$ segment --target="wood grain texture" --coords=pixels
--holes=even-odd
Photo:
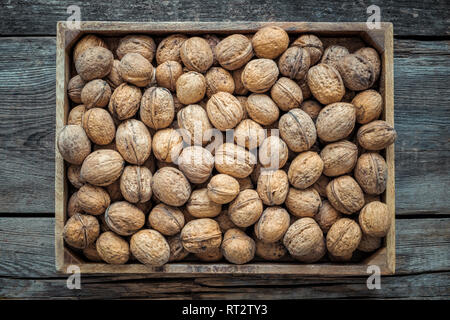
[[[81,10],[81,20],[86,21],[96,20],[101,21],[137,21],[141,22],[152,21],[228,21],[232,20],[237,21],[308,21],[322,22],[333,21],[337,22],[364,21],[368,19],[367,7],[374,4],[380,7],[382,21],[391,21],[395,23],[395,34],[405,36],[411,35],[434,36],[446,36],[450,34],[450,24],[446,16],[449,6],[446,0],[435,1],[431,4],[422,1],[394,0],[384,1],[378,0],[367,2],[342,1],[336,2],[321,0],[299,2],[290,0],[273,1],[269,0],[251,1],[234,0],[224,1],[219,0],[203,1],[182,0],[164,1],[136,1],[125,4],[120,0],[98,1],[89,0],[77,3]],[[67,13],[68,6],[75,4],[71,1],[37,0],[30,4],[19,1],[8,1],[3,6],[0,15],[0,35],[56,35],[56,22],[65,20],[73,13]]]
[[[0,213],[38,215],[47,214],[51,215],[54,210],[54,143],[55,121],[55,39],[46,37],[32,38],[0,38],[0,93],[2,97],[0,101],[0,152],[0,176],[3,182],[0,186]],[[394,41],[395,49],[394,61],[395,91],[395,125],[399,135],[395,148],[396,155],[396,215],[411,214],[450,214],[450,200],[447,193],[447,187],[450,183],[450,132],[447,124],[450,123],[450,109],[445,107],[450,104],[447,85],[450,81],[449,45],[447,41],[434,41],[398,40]]]

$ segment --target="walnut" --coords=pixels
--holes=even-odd
[[[356,145],[346,140],[341,141],[337,142],[326,145],[321,151],[320,156],[324,163],[323,175],[324,174],[330,177],[339,176],[351,172],[355,166],[358,158],[358,149]]]
[[[256,162],[255,156],[244,148],[240,146],[236,145],[232,143],[224,143],[217,148],[215,154],[215,167],[217,171],[221,173],[230,175],[236,178],[244,178],[250,175]]]
[[[101,234],[96,242],[96,248],[98,253],[102,260],[110,264],[125,264],[129,260],[130,256],[130,251],[128,242],[121,237],[117,235],[110,231]]]
[[[323,54],[321,59],[321,63],[329,65],[337,69],[339,61],[345,56],[349,54],[349,53],[348,49],[342,46],[336,45],[332,45],[328,47],[327,47]]]
[[[145,87],[150,84],[153,74],[153,67],[149,61],[140,54],[131,52],[124,55],[122,59],[120,60],[119,71],[120,76],[126,81],[130,83],[139,87]]]
[[[208,117],[207,113],[204,108],[199,105],[189,105],[182,109],[178,112],[177,117],[178,124],[181,129],[181,133],[185,141],[192,144],[197,145],[204,145],[210,140],[211,132],[212,127]]]
[[[91,184],[98,186],[105,186],[110,184],[117,180],[120,176],[124,167],[124,161],[121,155],[117,151],[106,149],[102,149],[93,152],[85,159],[81,167],[80,175],[83,180]]]
[[[86,111],[86,107],[83,105],[79,105],[71,109],[68,116],[67,123],[69,125],[77,125],[82,126],[82,120],[83,116]]]
[[[364,194],[365,204],[367,204],[374,201],[382,201],[379,199],[381,199],[380,195],[376,195]]]
[[[291,185],[299,189],[305,189],[311,186],[318,180],[322,173],[323,169],[323,162],[319,155],[315,152],[310,151],[306,151],[299,154],[291,163],[288,170],[288,175],[289,181]]]
[[[198,189],[193,191],[186,205],[187,211],[193,216],[197,218],[212,218],[218,216],[222,210],[221,204],[216,203],[211,200],[208,196],[208,192],[207,188]]]
[[[315,121],[322,108],[322,105],[316,101],[314,100],[307,100],[302,102],[300,109],[310,116],[313,121]]]
[[[236,178],[237,182],[238,180],[240,191],[241,191],[249,189],[254,189],[252,181],[250,177],[245,177],[247,178]]]
[[[333,224],[338,220],[342,218],[342,214],[338,211],[331,205],[329,201],[325,200],[324,200],[321,205],[318,212],[314,217],[314,218],[324,233],[327,233]]]
[[[140,89],[135,86],[124,83],[116,88],[111,96],[108,108],[111,114],[116,118],[120,120],[124,120],[130,118],[134,116],[138,110],[141,102],[142,93],[141,93]]]
[[[86,83],[81,77],[80,75],[75,76],[69,80],[67,87],[67,92],[70,99],[72,101],[75,103],[81,103],[81,92]]]
[[[248,117],[247,108],[247,104],[248,97],[244,96],[236,96],[236,97],[240,103],[243,111],[243,115],[242,120],[250,118]]]
[[[345,89],[343,81],[338,71],[330,65],[321,63],[310,68],[307,74],[307,80],[308,86],[313,96],[321,103],[325,105],[341,101],[345,93]]]
[[[257,186],[257,191],[259,196],[265,205],[271,206],[276,205],[280,205],[284,203],[289,190],[289,183],[287,175],[285,171],[281,170],[277,170],[269,171],[262,171],[258,179]]]
[[[248,89],[243,84],[241,76],[244,69],[243,67],[238,69],[237,69],[232,72],[232,76],[234,85],[234,94],[239,95],[245,95],[248,93]]]
[[[358,143],[364,148],[368,150],[375,151],[381,150],[394,143],[397,137],[397,134],[395,130],[390,124],[385,121],[381,120],[376,120],[360,127],[357,134]]]
[[[110,198],[108,193],[101,187],[95,186],[89,184],[85,184],[77,191],[77,200],[78,204],[82,211],[94,215],[99,215],[103,214],[110,204]]]
[[[326,197],[326,186],[327,186],[329,182],[329,178],[326,176],[322,174],[317,181],[313,184],[313,188],[316,189],[321,197]]]
[[[256,238],[255,241],[256,246],[256,250],[255,255],[265,260],[272,261],[276,261],[282,258],[286,255],[287,251],[282,242],[267,243],[260,240]]]
[[[363,47],[355,52],[355,54],[361,55],[365,58],[371,63],[375,73],[375,82],[379,77],[381,69],[381,61],[378,53],[374,48],[368,47]]]
[[[232,222],[228,213],[228,210],[224,209],[226,210],[222,210],[220,214],[213,219],[219,224],[220,230],[224,233],[228,230],[232,228],[238,228],[242,230],[244,230],[247,228],[242,228],[237,226]]]
[[[77,165],[81,165],[85,158],[90,154],[91,150],[91,143],[83,128],[78,125],[67,125],[62,128],[59,134],[57,140],[57,146],[60,153],[63,158],[69,163]]]
[[[167,238],[167,242],[168,242],[170,249],[170,253],[169,262],[178,261],[180,261],[186,258],[189,254],[189,252],[183,247],[181,239],[180,234],[178,234]]]
[[[372,63],[367,59],[361,55],[357,54],[350,54],[345,56],[338,62],[337,67],[345,86],[346,87],[352,90],[359,91],[365,90],[369,88],[374,84],[375,80],[375,72]]]
[[[271,243],[276,242],[283,238],[284,235],[288,229],[290,224],[290,218],[289,214],[286,210],[281,207],[273,206],[265,209],[257,223],[256,223],[254,228],[256,237],[260,240],[266,242]]]
[[[165,167],[158,170],[154,175],[151,182],[151,186],[153,193],[157,199],[169,205],[174,206],[181,206],[185,204],[189,198],[191,193],[191,187],[188,181],[184,175],[181,171],[175,168],[169,167]]]
[[[358,218],[359,224],[363,233],[370,236],[378,237],[382,237],[386,236],[391,224],[391,215],[387,206],[387,205],[379,201],[373,201],[363,207],[360,213]]]
[[[202,37],[209,43],[211,50],[213,54],[213,66],[218,66],[219,64],[217,60],[217,55],[216,57],[215,49],[218,43],[220,43],[221,39],[215,35],[213,34],[207,34]]]
[[[78,195],[77,197],[78,192],[74,192],[70,197],[67,206],[67,213],[68,217],[71,217],[77,213],[84,213],[80,206],[79,207],[78,199]]]
[[[102,47],[108,49],[108,47],[104,40],[97,36],[92,34],[87,34],[80,39],[75,46],[73,50],[73,61],[76,61],[85,50],[89,48],[96,47]]]
[[[186,105],[196,103],[202,100],[206,92],[206,82],[205,77],[201,74],[197,72],[192,71],[183,74],[179,77],[176,83],[176,90],[177,96],[180,102]]]
[[[234,34],[227,37],[218,43],[215,49],[215,53],[218,61],[220,65],[224,68],[228,70],[234,70],[238,69],[242,67],[252,58],[253,54],[252,44],[248,38],[243,35],[239,34]]]
[[[108,227],[113,231],[118,234],[123,236],[127,236],[135,233],[145,225],[145,215],[140,209],[126,201],[121,201],[113,203],[109,206],[105,212],[105,221]]]
[[[241,227],[246,227],[250,226],[256,222],[260,217],[263,211],[263,204],[258,194],[255,190],[250,189],[242,190],[229,206],[228,213],[231,220],[236,226]]]
[[[121,123],[118,128],[116,134],[116,145],[118,150],[124,159],[131,164],[142,165],[148,158],[151,152],[151,145],[152,143],[150,134],[146,126],[142,122],[135,119],[130,119]]]
[[[207,194],[210,200],[216,203],[221,204],[225,204],[230,202],[235,199],[235,197],[239,194],[240,188],[239,183],[236,179],[231,176],[224,174],[218,174],[213,176],[209,182],[207,186]]]
[[[196,219],[189,222],[185,225],[181,232],[181,238],[184,248],[188,251],[194,253],[204,253],[210,250],[213,250],[220,247],[222,240],[222,234],[219,226],[217,222],[209,218],[203,218],[199,219]]]
[[[268,26],[262,28],[255,33],[251,40],[253,48],[257,57],[261,58],[274,59],[281,55],[288,48],[289,44],[289,37],[286,31],[279,27],[275,26]]]
[[[83,249],[83,254],[89,261],[96,262],[101,262],[102,260],[100,256],[97,251],[95,242]]]
[[[278,67],[274,61],[269,59],[256,59],[249,62],[245,67],[242,73],[241,78],[242,82],[247,89],[252,92],[257,93],[262,93],[268,91],[274,84],[277,80],[279,73]]]
[[[179,168],[192,183],[202,183],[206,181],[210,176],[214,167],[214,158],[210,152],[206,149],[199,146],[192,146],[190,147],[184,148],[177,160]]]
[[[208,97],[210,97],[219,92],[225,92],[233,94],[235,88],[235,84],[232,75],[226,70],[222,68],[218,67],[214,67],[209,69],[205,76],[206,84],[206,93]]]
[[[107,191],[110,196],[111,200],[111,202],[115,202],[118,201],[123,200],[123,196],[120,189],[120,179],[117,180],[111,184],[110,184],[105,187]]]
[[[292,44],[292,46],[297,46],[301,47],[306,50],[309,54],[310,58],[310,63],[311,65],[315,65],[320,59],[322,55],[324,50],[322,41],[316,36],[312,34],[305,34],[296,39]]]
[[[113,66],[110,72],[105,79],[109,86],[114,90],[120,85],[124,82],[124,80],[121,76],[119,71],[120,65],[120,61],[118,60],[114,60],[113,62]]]
[[[178,79],[183,73],[181,64],[176,61],[167,61],[157,66],[156,71],[156,79],[158,86],[166,88],[173,92],[176,90],[176,83]]]
[[[365,153],[360,156],[356,165],[354,173],[355,178],[365,193],[372,195],[378,195],[384,192],[386,188],[387,181],[388,175],[388,171],[386,162],[382,156],[377,153],[371,152],[369,153]]]
[[[256,248],[255,245],[255,241],[244,233],[243,231],[233,228],[235,229],[229,229],[224,235],[223,240],[221,245],[222,253],[226,260],[234,264],[244,264],[250,261],[254,258]]]
[[[177,62],[181,64],[180,49],[184,41],[188,39],[187,36],[180,34],[173,34],[163,39],[159,44],[156,53],[156,60],[158,65],[171,60]]]
[[[313,146],[317,138],[316,128],[310,116],[305,112],[298,108],[290,110],[282,116],[280,118],[278,127],[279,129],[281,138],[285,141],[290,150],[296,152],[300,152],[308,150]]]
[[[182,150],[183,146],[183,139],[177,130],[170,128],[165,128],[167,129],[158,130],[153,137],[152,142],[152,147],[153,153],[158,160],[166,162],[172,162],[176,161]]]
[[[152,173],[147,167],[143,166],[128,165],[125,168],[120,179],[120,189],[123,196],[126,200],[132,203],[143,203],[149,201],[151,197],[152,193],[150,184],[152,177]]]
[[[376,237],[367,235],[363,233],[362,236],[361,240],[357,249],[363,252],[372,252],[376,250],[381,247],[382,243],[382,238],[380,237]]]
[[[75,188],[79,189],[85,182],[83,178],[82,178],[80,174],[81,166],[75,165],[70,165],[67,170],[67,176],[70,182]]]
[[[261,125],[254,121],[250,119],[243,119],[234,130],[234,140],[238,146],[246,147],[249,150],[259,147],[265,139],[265,132]]]
[[[354,105],[347,103],[340,102],[328,105],[321,110],[316,120],[317,135],[324,141],[329,142],[337,141],[346,138],[353,130],[355,126],[356,116]]]
[[[209,119],[213,126],[222,131],[233,128],[241,121],[243,114],[243,110],[241,105],[239,101],[232,94],[225,92],[219,92],[212,95],[208,101],[206,106]]]
[[[82,121],[82,125],[87,135],[94,144],[101,145],[105,145],[109,144],[114,140],[115,134],[115,127],[114,122],[109,112],[101,108],[94,108],[86,111],[83,116]]]
[[[90,47],[83,51],[80,55],[75,61],[75,67],[77,72],[85,82],[90,80],[103,78],[109,74],[112,68],[114,59],[112,52],[103,47],[97,46],[95,47]]]
[[[172,236],[180,232],[184,226],[185,222],[185,219],[183,214],[179,208],[166,205],[167,204],[160,203],[153,208],[150,213],[148,217],[149,225],[154,229],[158,231],[162,234],[168,236]]]
[[[63,237],[66,243],[71,246],[75,248],[82,249],[87,248],[91,244],[95,242],[99,235],[100,231],[98,220],[94,216],[77,213],[69,218],[66,223],[64,227],[63,233]]]
[[[325,243],[322,231],[316,222],[311,217],[306,217],[297,220],[291,225],[285,234],[283,239],[283,243],[292,257],[302,262],[311,263],[318,261],[325,255],[326,251]]]
[[[138,232],[131,237],[130,243],[130,247],[131,253],[135,256],[138,261],[146,265],[155,266],[161,266],[168,262],[170,257],[170,247],[165,238],[158,231],[149,229],[145,229]]]
[[[378,119],[383,109],[383,99],[381,95],[377,91],[373,90],[366,90],[356,95],[351,102],[355,106],[356,112],[356,121],[361,124],[366,124],[374,120]]]
[[[307,73],[310,66],[310,58],[309,54],[307,50],[297,46],[289,48],[283,53],[278,62],[278,67],[281,74],[291,79],[300,80],[304,78]]]
[[[156,130],[168,127],[172,123],[175,114],[174,109],[174,105],[172,95],[168,89],[159,87],[152,87],[145,91],[142,97],[140,111],[140,118],[145,124],[151,128]]]
[[[116,53],[119,59],[122,59],[126,54],[130,53],[134,53],[139,54],[150,62],[152,61],[155,55],[156,47],[154,40],[150,37],[146,35],[128,35],[121,39],[120,39]]]
[[[202,38],[198,37],[191,37],[183,42],[180,49],[180,55],[181,59],[188,70],[197,72],[202,73],[206,72],[211,66],[213,62],[213,54],[210,46],[206,40]]]
[[[300,87],[302,91],[303,99],[305,100],[310,98],[312,94],[308,84],[307,78],[307,74],[304,78],[298,81],[297,82],[297,83]]]
[[[108,105],[111,95],[111,91],[110,87],[107,82],[101,79],[94,79],[96,80],[89,81],[83,88],[81,92],[81,100],[84,105],[88,109],[95,107],[104,107]]]
[[[299,107],[302,102],[303,98],[302,90],[298,84],[292,80],[286,77],[282,77],[272,86],[271,91],[271,96],[279,108],[284,111],[288,111],[295,108]]]
[[[346,218],[341,218],[332,225],[327,234],[326,240],[327,248],[330,254],[336,257],[343,257],[347,256],[351,254],[355,251],[359,244],[362,236],[361,230],[358,224],[354,221],[350,219]]]
[[[358,211],[364,206],[364,197],[363,192],[358,184],[352,177],[347,175],[348,176],[341,176],[332,180],[327,186],[326,191],[328,199],[335,209],[336,209],[340,212],[348,215]]]
[[[268,95],[264,94],[252,94],[248,97],[246,106],[248,114],[253,120],[262,125],[270,125],[274,123],[278,120],[279,114],[279,110],[276,104]]]
[[[200,261],[207,262],[216,262],[222,260],[223,257],[221,248],[219,247],[217,248],[211,249],[207,251],[199,253],[195,253],[195,255]]]
[[[322,203],[319,193],[312,187],[302,190],[291,187],[287,195],[285,203],[288,210],[291,214],[297,217],[313,217],[317,214]]]

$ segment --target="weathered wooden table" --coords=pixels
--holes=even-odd
[[[345,0],[332,5],[320,0],[290,1],[195,0],[153,1],[125,5],[119,0],[79,2],[82,20],[153,21],[365,21],[369,15],[366,10],[370,4],[380,5],[382,20],[394,22],[395,44],[395,125],[399,135],[396,147],[397,272],[395,276],[382,277],[381,290],[367,290],[365,278],[324,278],[210,277],[160,279],[143,276],[82,276],[82,290],[69,290],[66,286],[66,278],[56,274],[54,264],[54,145],[55,111],[55,43],[56,21],[68,19],[67,8],[73,1],[33,1],[29,3],[3,0],[0,17],[0,298],[107,298],[238,299],[357,298],[434,298],[449,299],[450,293],[450,99],[449,2],[444,0],[426,2],[420,1],[355,2]]]

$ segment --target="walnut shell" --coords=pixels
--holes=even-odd
[[[231,176],[224,174],[218,174],[213,176],[209,182],[207,186],[207,194],[210,200],[216,203],[221,204],[225,204],[230,202],[235,199],[238,194],[239,194],[240,188],[239,182]]]
[[[365,193],[372,195],[378,195],[384,192],[386,188],[388,175],[388,170],[386,162],[382,156],[377,153],[372,152],[368,153],[365,153],[360,156],[357,162],[354,173],[355,178]]]
[[[101,79],[94,79],[96,80],[89,81],[83,88],[81,92],[81,100],[84,105],[88,109],[95,107],[104,107],[108,105],[110,99],[111,93],[111,89],[107,82]]]
[[[120,189],[120,179],[119,179],[112,183],[113,184],[108,185],[105,187],[107,191],[110,196],[111,200],[111,202],[115,202],[118,201],[123,200],[123,196]]]
[[[91,150],[91,143],[83,128],[78,125],[67,125],[63,127],[58,136],[57,143],[58,149],[62,157],[69,163],[77,165],[81,165],[86,157],[90,154]]]
[[[99,235],[100,231],[100,227],[97,219],[94,216],[77,213],[69,218],[66,223],[64,227],[63,233],[63,237],[66,243],[71,246],[75,248],[82,249],[87,248],[91,244],[95,242]]]
[[[218,43],[220,43],[221,39],[220,38],[213,34],[207,34],[202,37],[209,43],[211,50],[213,54],[213,66],[218,66],[219,64],[216,56],[215,49]]]
[[[313,188],[316,189],[321,197],[326,197],[326,186],[327,186],[329,182],[329,178],[326,176],[322,174],[317,181],[313,184]]]
[[[214,158],[210,152],[206,149],[199,146],[192,146],[190,147],[184,148],[177,160],[179,168],[192,183],[202,183],[206,181],[210,176],[214,167]]]
[[[274,59],[281,55],[288,48],[289,44],[289,37],[286,31],[279,27],[275,26],[268,26],[262,28],[255,33],[251,40],[253,49],[257,57],[261,58]]]
[[[305,100],[301,105],[301,110],[302,110],[311,117],[311,118],[314,122],[317,118],[322,108],[322,105],[316,101],[314,100]]]
[[[109,74],[112,68],[114,59],[112,52],[103,47],[98,46],[85,49],[75,61],[75,67],[77,72],[85,82],[90,80],[103,78]]]
[[[313,218],[306,217],[297,220],[291,225],[285,234],[283,239],[283,243],[291,255],[293,257],[301,262],[310,263],[318,261],[325,255],[326,251],[325,242],[322,231]]]
[[[272,261],[276,261],[282,258],[286,255],[287,251],[282,242],[267,243],[260,240],[256,238],[255,241],[256,246],[256,250],[255,255],[265,260]]]
[[[140,209],[126,201],[120,201],[112,204],[106,209],[105,214],[105,221],[108,227],[113,231],[118,234],[123,236],[127,236],[135,233],[145,225],[145,215]]]
[[[180,232],[184,226],[185,222],[184,214],[176,207],[169,206],[165,204],[161,203],[153,208],[150,213],[148,217],[149,225],[154,229],[158,231],[162,234],[168,236],[172,236]]]
[[[79,207],[78,199],[78,195],[77,197],[78,192],[74,192],[70,197],[67,206],[67,213],[68,217],[71,217],[77,213],[84,213],[80,206]]]
[[[86,158],[81,167],[80,175],[83,180],[91,184],[98,186],[105,186],[110,184],[117,180],[122,173],[124,166],[124,161],[121,155],[117,151],[106,149],[102,149],[93,152]]]
[[[381,120],[376,120],[364,125],[359,128],[357,135],[358,143],[364,148],[368,150],[374,151],[381,150],[394,143],[397,137],[397,134],[395,130],[390,124],[385,121]]]
[[[304,78],[307,73],[310,66],[310,58],[309,54],[307,50],[297,46],[294,46],[289,48],[283,53],[278,62],[278,67],[281,74],[291,79],[300,80]]]
[[[332,225],[327,234],[326,240],[327,248],[330,254],[336,257],[344,257],[349,255],[355,251],[359,244],[362,236],[361,230],[358,224],[354,221],[350,219],[346,218],[342,218],[337,221]]]
[[[150,134],[146,126],[142,122],[135,119],[128,119],[120,124],[116,133],[116,145],[118,150],[122,156],[127,162],[138,165],[142,165],[148,158],[150,156],[152,143]]]
[[[252,181],[250,177],[245,177],[247,178],[236,178],[239,184],[240,190],[241,191],[249,189],[254,189]]]
[[[260,175],[258,179],[257,186],[257,191],[259,196],[265,205],[271,206],[276,205],[281,205],[284,203],[289,190],[289,183],[287,175],[285,171],[281,170],[264,170]]]
[[[224,233],[228,230],[234,228],[240,228],[241,230],[245,230],[245,228],[241,228],[237,226],[232,222],[228,213],[228,210],[222,210],[220,214],[216,217],[214,219],[219,225],[221,231]]]
[[[120,39],[118,46],[116,50],[116,53],[119,59],[122,59],[126,54],[130,53],[134,53],[139,54],[150,62],[152,61],[155,55],[156,47],[155,41],[150,37],[146,35],[129,35]]]
[[[167,238],[167,242],[168,242],[170,249],[170,253],[169,262],[178,261],[180,261],[186,258],[189,254],[189,252],[183,247],[181,239],[180,234],[178,234]]]
[[[363,233],[361,240],[357,248],[359,251],[366,252],[372,252],[376,250],[381,247],[382,243],[382,238],[380,237],[376,237],[367,235]]]
[[[290,217],[288,212],[284,208],[273,206],[275,207],[269,207],[265,209],[257,223],[255,225],[254,229],[256,237],[260,240],[266,242],[271,243],[276,242],[282,239],[289,227],[290,221]]]
[[[291,185],[299,189],[305,189],[311,186],[318,180],[322,173],[323,169],[323,162],[319,155],[315,152],[309,151],[305,151],[307,152],[300,153],[291,163],[288,170],[288,177]]]
[[[256,251],[255,241],[244,233],[244,232],[238,229],[229,229],[224,235],[223,240],[221,246],[222,253],[226,260],[234,264],[245,264],[253,259]]]
[[[176,90],[176,83],[178,79],[183,73],[181,64],[176,61],[167,61],[157,66],[155,73],[156,79],[158,86],[166,88],[173,92]]]
[[[345,56],[349,54],[349,52],[347,48],[342,46],[336,45],[332,45],[328,47],[327,47],[322,56],[321,61],[322,64],[326,64],[332,66],[332,67],[337,69],[339,61]]]
[[[358,211],[364,206],[364,196],[363,192],[357,182],[350,176],[341,176],[332,180],[331,180],[326,189],[327,197],[330,202],[336,210],[340,212],[348,215]]]
[[[198,37],[191,37],[183,42],[180,49],[180,55],[181,59],[188,70],[203,73],[209,69],[213,63],[213,54],[211,48],[209,44],[205,39]]]
[[[267,59],[256,59],[249,62],[245,67],[241,75],[242,82],[247,89],[252,92],[257,93],[262,93],[268,91],[274,84],[277,80],[279,74],[279,70],[276,64],[273,60]]]
[[[306,50],[309,53],[310,57],[310,63],[311,65],[315,65],[320,59],[322,55],[324,50],[322,41],[316,36],[312,34],[305,34],[296,39],[292,44],[292,46],[299,46]]]
[[[308,86],[312,94],[320,103],[325,104],[329,104],[341,101],[345,93],[345,89],[343,81],[340,74],[335,68],[328,64],[320,63],[310,68],[307,74],[307,80]]]
[[[98,253],[102,260],[110,264],[125,264],[129,260],[130,256],[130,250],[128,242],[121,237],[110,231],[101,234],[96,242],[96,248]]]
[[[177,121],[184,139],[188,144],[200,145],[204,145],[210,140],[212,127],[207,114],[206,110],[199,105],[189,105],[177,112]]]
[[[168,89],[160,87],[153,87],[146,90],[143,95],[141,101],[140,113],[140,117],[141,121],[151,128],[156,130],[168,127],[172,122],[174,118],[175,113],[174,104],[173,100],[172,95]]]
[[[302,90],[298,84],[294,81],[286,77],[282,77],[272,86],[271,91],[271,96],[279,108],[284,111],[288,111],[295,108],[299,107],[302,102],[303,98]]]
[[[180,102],[186,105],[193,104],[198,102],[202,100],[206,92],[206,82],[205,77],[201,74],[197,72],[192,71],[183,74],[179,77],[176,83],[176,90],[177,96]]]
[[[98,145],[106,145],[110,143],[114,140],[115,134],[115,127],[114,122],[109,112],[101,108],[93,108],[86,111],[83,116],[82,121],[82,125],[86,133],[92,142]]]
[[[180,34],[173,34],[163,39],[159,44],[156,53],[156,60],[158,65],[171,60],[176,62],[181,63],[180,50],[183,43],[188,39],[187,36]]]
[[[81,103],[81,92],[86,83],[81,77],[80,75],[76,75],[69,80],[67,87],[67,92],[70,99],[75,103]]]
[[[125,83],[121,83],[114,91],[111,97],[108,108],[111,114],[116,118],[120,120],[124,120],[132,117],[135,115],[139,108],[141,101],[142,94],[139,88],[135,86]]]
[[[250,118],[248,116],[247,107],[247,103],[248,97],[244,96],[236,96],[236,97],[240,103],[243,111],[243,115],[242,120]]]
[[[209,119],[213,126],[222,131],[234,128],[241,120],[243,116],[243,110],[241,105],[239,101],[232,94],[225,92],[219,92],[212,95],[208,101],[206,106]]]
[[[374,48],[368,47],[363,47],[354,53],[364,57],[365,58],[371,63],[375,73],[375,82],[379,77],[381,69],[381,61],[378,53]]]
[[[169,261],[170,255],[170,249],[169,245],[164,237],[158,231],[149,229],[145,229],[140,231],[136,233],[131,237],[130,244],[130,248],[131,252],[136,259],[140,262],[146,265],[154,266],[158,267],[164,265]]]
[[[216,262],[222,260],[223,257],[221,248],[219,247],[203,252],[199,253],[195,253],[195,255],[200,261],[207,262]]]
[[[248,89],[243,84],[241,76],[244,69],[245,68],[241,68],[237,69],[232,72],[232,76],[234,85],[234,94],[239,95],[245,95],[248,93]]]
[[[316,120],[317,135],[324,141],[329,142],[334,142],[346,138],[354,130],[356,118],[355,108],[352,104],[340,102],[328,105],[321,110]]]
[[[369,88],[374,84],[375,80],[375,71],[371,62],[367,59],[361,55],[357,54],[350,54],[345,56],[338,62],[337,67],[345,86],[351,90],[360,91],[365,90]]]
[[[118,60],[114,60],[112,69],[105,79],[109,86],[114,90],[120,85],[125,82],[124,80],[121,76],[119,71],[120,65],[120,61]]]
[[[82,120],[83,116],[86,111],[86,107],[83,105],[78,105],[70,110],[67,121],[68,126],[69,125],[77,125],[82,126]]]
[[[250,119],[243,119],[234,130],[234,140],[237,145],[244,147],[250,150],[254,149],[261,145],[265,138],[265,132],[262,126],[256,122]]]
[[[280,118],[278,127],[279,129],[281,138],[285,141],[290,150],[296,152],[300,152],[308,150],[313,146],[317,138],[317,134],[315,125],[310,116],[305,112],[298,108],[290,110],[282,116]]]
[[[234,34],[227,37],[218,43],[215,49],[215,54],[220,65],[224,68],[228,70],[234,70],[238,69],[242,67],[252,58],[253,54],[252,44],[248,38],[243,35],[239,34]]]
[[[183,148],[183,139],[177,130],[170,128],[165,128],[167,129],[158,130],[153,137],[152,142],[152,147],[153,153],[158,160],[166,162],[173,162],[177,160]]]
[[[370,236],[378,237],[382,237],[386,236],[391,224],[391,215],[387,206],[387,205],[379,201],[373,201],[363,207],[360,213],[358,218],[359,224],[363,233]]]
[[[346,140],[341,141],[337,142],[326,145],[321,151],[320,156],[324,163],[323,174],[324,174],[330,177],[339,176],[351,172],[355,166],[358,159],[358,149],[356,145]]]
[[[302,91],[303,98],[304,100],[310,98],[312,94],[308,84],[307,77],[306,75],[304,78],[298,81],[297,82],[297,83],[300,87]]]
[[[73,186],[78,189],[85,183],[84,179],[80,176],[81,166],[75,165],[70,165],[67,170],[67,175],[68,179]]]
[[[75,46],[73,50],[73,61],[76,61],[79,57],[86,49],[99,46],[108,49],[108,47],[104,40],[97,36],[92,34],[87,34],[80,39]]]
[[[181,206],[185,204],[189,198],[191,193],[191,187],[188,181],[184,175],[181,171],[175,168],[169,167],[165,167],[156,171],[152,179],[151,186],[153,193],[158,200],[172,206]]]
[[[83,254],[89,261],[96,262],[101,262],[102,260],[100,256],[97,251],[95,242],[83,249]]]
[[[99,215],[103,214],[110,204],[110,198],[108,193],[102,187],[94,186],[89,184],[85,184],[78,190],[77,195],[77,201],[80,208],[85,212],[94,215]]]
[[[127,82],[128,82],[139,87],[145,87],[149,85],[152,79],[154,70],[152,65],[146,58],[139,54],[130,52],[124,55],[122,59],[120,60],[119,71],[120,76]]]
[[[185,225],[181,232],[181,238],[184,248],[188,251],[194,253],[204,253],[210,250],[213,250],[220,247],[222,240],[222,234],[219,226],[217,222],[209,218],[203,218],[199,219],[196,219],[189,222]]]
[[[205,76],[206,86],[206,93],[208,97],[210,97],[219,92],[225,92],[233,94],[235,88],[235,84],[232,75],[226,70],[222,68],[218,67],[214,67],[209,69]]]
[[[266,94],[251,94],[248,98],[246,107],[249,117],[261,125],[270,125],[274,123],[278,120],[279,114],[279,109],[275,102]]]
[[[236,178],[244,178],[250,175],[253,170],[254,166],[256,162],[256,157],[251,153],[244,148],[240,146],[236,145],[232,143],[224,143],[217,148],[215,154],[215,167],[218,172],[221,173],[230,175]]]
[[[338,220],[342,218],[342,214],[338,211],[331,205],[329,201],[325,200],[324,200],[321,205],[318,212],[314,217],[314,218],[324,233],[327,233],[333,224]]]
[[[315,189],[311,187],[304,190],[294,189],[296,188],[290,187],[287,195],[285,203],[288,210],[291,214],[297,217],[313,217],[317,214],[322,203],[319,193]]]
[[[373,90],[368,90],[361,92],[354,97],[351,103],[355,106],[356,112],[356,121],[361,124],[366,124],[370,122],[379,118],[383,109],[383,99],[381,95],[377,91]]]
[[[218,216],[222,210],[221,204],[216,203],[211,200],[208,196],[208,191],[205,187],[201,189],[198,189],[193,191],[186,205],[187,211],[193,216],[197,218],[212,218]]]
[[[228,213],[231,220],[236,226],[241,227],[246,227],[250,226],[256,222],[260,217],[263,211],[263,204],[258,194],[255,190],[250,189],[242,190],[229,206]]]
[[[150,184],[152,177],[152,173],[147,167],[143,166],[128,165],[125,168],[120,179],[120,189],[123,196],[126,200],[132,203],[143,203],[149,201],[151,197],[152,193]]]

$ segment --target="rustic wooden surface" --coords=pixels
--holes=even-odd
[[[450,298],[450,175],[450,100],[449,96],[450,68],[448,1],[435,1],[431,4],[420,1],[379,1],[363,2],[345,1],[332,4],[321,1],[257,1],[253,2],[234,0],[222,1],[154,1],[124,6],[121,1],[84,1],[81,5],[82,20],[157,21],[227,21],[234,20],[277,21],[363,21],[367,18],[366,7],[371,4],[380,5],[382,20],[394,22],[395,72],[395,125],[399,135],[396,152],[397,275],[382,278],[380,290],[366,290],[366,278],[336,278],[212,277],[158,279],[140,275],[82,277],[82,290],[67,290],[65,278],[56,274],[54,266],[54,195],[55,57],[56,21],[67,19],[66,7],[71,1],[35,1],[28,3],[4,0],[0,14],[0,191],[0,298],[164,298],[181,299],[204,298],[208,299],[273,298],[407,298],[446,299]]]

